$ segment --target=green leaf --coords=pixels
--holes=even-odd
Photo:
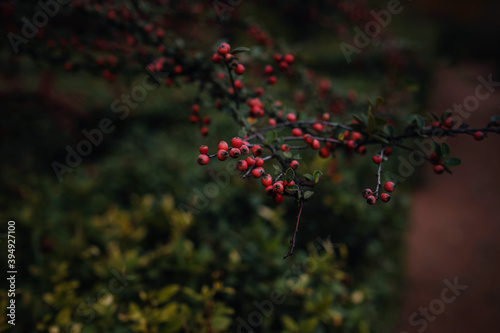
[[[390,125],[384,127],[384,131],[388,136],[393,137],[394,135],[394,127]]]
[[[357,121],[359,125],[363,126],[365,129],[366,125],[366,120],[355,114],[354,116],[353,114],[353,118]]]
[[[375,119],[374,112],[371,110],[374,110],[370,108],[370,110],[368,114],[368,121],[367,130],[368,132],[372,132],[376,129],[377,125]]]
[[[423,128],[425,124],[425,122],[424,118],[419,115],[411,115],[410,118],[409,123],[415,123],[419,129]]]
[[[315,329],[318,323],[318,318],[311,318],[309,319],[300,321],[300,332],[303,333],[312,333]]]
[[[380,97],[376,97],[375,102],[375,106],[377,106],[381,105],[385,103],[385,100],[383,98],[379,96]]]
[[[500,120],[500,116],[493,116],[490,118],[492,122],[499,122]]]
[[[230,53],[234,55],[240,53],[245,52],[249,52],[250,50],[249,48],[245,47],[239,47],[237,48],[236,48],[230,52]]]
[[[444,163],[445,165],[450,166],[459,166],[461,164],[461,160],[457,158],[449,158],[444,161]]]
[[[298,185],[294,184],[292,185],[287,186],[286,190],[292,192],[298,191],[299,189]]]
[[[447,110],[441,114],[441,120],[444,121],[444,120],[452,115],[452,111],[451,110]]]
[[[170,285],[163,288],[158,292],[157,301],[159,303],[163,303],[169,301],[180,289],[179,285]]]
[[[440,119],[438,115],[432,112],[429,112],[429,113],[434,120],[436,121],[440,121]]]
[[[442,156],[443,158],[447,158],[450,152],[450,148],[448,144],[447,143],[443,143],[441,146],[441,150]]]
[[[285,179],[288,183],[292,181],[293,181],[294,177],[295,177],[295,173],[293,169],[289,168],[288,168],[285,175]]]
[[[451,175],[453,175],[452,171],[445,165],[443,165],[445,171]]]
[[[389,144],[389,141],[386,139],[378,135],[372,135],[371,137],[376,140],[384,143]]]
[[[310,181],[314,181],[313,175],[306,173],[308,174],[304,174],[304,177]]]
[[[285,315],[281,317],[281,320],[283,324],[284,328],[285,328],[288,330],[294,331],[298,331],[300,329],[298,325],[294,320],[293,318],[287,315]]]
[[[436,143],[437,142],[432,142],[433,147],[434,151],[436,154],[439,159],[441,156],[441,146]]]
[[[238,132],[238,136],[243,138],[244,137],[247,135],[247,131],[243,128]]]
[[[292,153],[288,151],[284,152],[283,151],[283,156],[287,158],[291,158],[292,157]]]
[[[294,159],[298,160],[301,159],[301,155],[299,154],[297,154],[293,156],[293,160]]]
[[[320,178],[323,174],[321,171],[317,170],[315,172],[314,170],[313,176],[314,182],[317,183],[319,182]]]
[[[387,124],[387,120],[385,119],[376,117],[375,120],[377,127],[382,127],[386,125]]]
[[[274,141],[277,137],[278,135],[276,131],[269,131],[266,136],[266,143],[270,143]]]
[[[308,199],[315,193],[312,191],[306,191],[304,194],[304,199]]]

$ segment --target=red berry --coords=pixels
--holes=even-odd
[[[217,158],[221,161],[225,161],[228,157],[229,155],[227,151],[222,149],[217,152]]]
[[[264,71],[266,75],[271,75],[273,72],[273,67],[269,65],[266,66]]]
[[[438,162],[438,157],[436,153],[434,152],[430,155],[430,159],[434,162]]]
[[[277,80],[278,79],[274,76],[270,76],[267,81],[270,85],[272,85],[276,84]]]
[[[355,141],[353,140],[349,140],[347,143],[347,147],[351,152],[354,151],[357,145]]]
[[[260,87],[257,87],[254,91],[255,95],[259,97],[263,96],[265,92],[264,88]]]
[[[274,61],[277,62],[281,62],[283,58],[284,57],[280,54],[274,54],[273,57]]]
[[[290,164],[290,167],[295,170],[299,168],[299,162],[297,160],[293,160]]]
[[[231,54],[229,53],[224,56],[225,61],[229,63],[230,62],[234,59],[234,56]]]
[[[258,178],[259,178],[265,174],[265,170],[261,167],[257,167],[252,170],[252,173],[253,177]]]
[[[200,134],[203,136],[207,136],[209,132],[208,128],[206,127],[202,127],[200,130]]]
[[[212,119],[208,116],[204,116],[202,120],[203,124],[207,124],[206,125],[210,124],[211,120]]]
[[[391,182],[386,182],[384,185],[384,189],[388,192],[392,193],[394,191],[395,187],[395,183]]]
[[[367,188],[368,189],[366,189],[362,191],[362,195],[364,198],[368,198],[368,197],[372,196],[373,192],[372,194],[372,190]]]
[[[385,147],[384,150],[383,154],[385,155],[383,156],[390,157],[392,154],[392,148],[390,147]]]
[[[267,187],[268,186],[272,184],[272,180],[273,180],[271,175],[269,174],[267,174],[263,176],[261,180],[262,185]]]
[[[289,66],[289,64],[287,62],[283,61],[279,63],[279,68],[283,71],[287,70]]]
[[[475,140],[480,141],[484,139],[485,135],[484,133],[480,131],[475,131],[473,135]]]
[[[222,58],[218,53],[215,53],[212,57],[211,61],[215,64],[217,64],[221,63],[223,59]]]
[[[199,155],[197,159],[197,163],[200,165],[206,165],[209,161],[209,157],[207,155],[203,154]]]
[[[320,147],[320,142],[316,139],[314,139],[311,145],[311,148],[315,150],[319,149]]]
[[[274,193],[273,187],[274,186],[270,185],[265,188],[265,192],[268,196],[272,196]]]
[[[316,124],[312,124],[314,125],[312,126],[314,130],[319,132],[323,131],[324,126],[320,123],[314,123]]]
[[[367,152],[367,150],[365,146],[360,146],[358,149],[358,154],[363,155],[365,155]]]
[[[330,152],[328,148],[326,147],[324,147],[320,149],[319,153],[320,157],[325,158],[327,158],[329,156]]]
[[[303,137],[304,142],[305,142],[310,145],[312,144],[314,140],[312,136],[309,134],[305,134]]]
[[[177,64],[174,68],[174,73],[179,74],[181,73],[183,69],[182,70],[182,66],[178,65]]]
[[[243,145],[239,148],[240,150],[242,155],[246,155],[248,154],[250,150],[247,145]]]
[[[191,112],[194,114],[198,114],[200,110],[200,108],[198,104],[193,104],[191,108]]]
[[[444,169],[443,165],[438,165],[434,166],[434,172],[437,174],[442,174],[444,171]]]
[[[381,157],[378,155],[374,155],[373,157],[372,155],[372,160],[375,164],[379,164],[382,163],[382,157]]]
[[[286,54],[288,55],[285,55],[284,60],[286,63],[291,64],[294,62],[294,56],[290,54]]]
[[[278,193],[277,193],[273,195],[274,199],[274,202],[277,204],[283,203],[284,199],[283,195],[282,195]]]
[[[451,117],[449,117],[444,120],[443,125],[448,128],[452,128],[455,124],[455,120]]]
[[[243,75],[245,71],[245,67],[243,65],[239,64],[234,68],[234,72],[238,75]]]
[[[323,113],[322,118],[322,120],[327,121],[331,120],[330,119],[330,114],[328,113]]]
[[[282,193],[284,190],[283,182],[279,181],[277,182],[273,185],[273,189],[275,193]]]
[[[199,150],[200,154],[207,154],[209,150],[208,146],[204,145],[200,146]]]
[[[358,132],[352,132],[351,136],[351,140],[357,141],[362,139],[362,135]]]
[[[259,145],[254,145],[251,150],[252,150],[253,155],[255,156],[259,156],[261,155],[263,151],[261,146]]]
[[[382,193],[380,196],[382,202],[386,203],[390,201],[391,197],[390,195],[386,193]]]
[[[228,142],[222,141],[220,141],[218,145],[218,149],[220,150],[224,150],[227,151],[229,147],[227,143]]]
[[[241,153],[240,149],[236,148],[232,148],[229,153],[229,154],[232,158],[236,158],[240,157]]]
[[[264,160],[260,157],[255,157],[255,165],[258,167],[262,167],[264,164]]]
[[[271,126],[276,126],[277,123],[275,119],[274,118],[270,118],[268,121],[268,125]]]
[[[282,152],[286,152],[290,151],[290,149],[288,145],[286,144],[282,144],[281,149]]]
[[[239,80],[235,80],[234,83],[235,86],[237,90],[241,90],[243,88],[243,84],[242,84],[241,80],[237,79]]]
[[[302,136],[302,130],[299,128],[294,128],[292,131],[292,135],[298,137]]]
[[[195,115],[191,115],[189,118],[189,122],[194,124],[199,122],[199,117]]]
[[[247,161],[248,166],[253,166],[255,163],[255,161],[253,157],[250,156],[246,158],[246,163]]]
[[[367,203],[370,205],[372,205],[376,203],[376,199],[375,196],[372,195],[367,198]]]
[[[293,113],[288,113],[286,117],[289,122],[292,122],[296,121],[296,115]]]
[[[242,139],[238,137],[235,137],[231,139],[231,145],[235,148],[239,148],[243,145],[243,141]]]
[[[226,43],[223,43],[218,46],[217,51],[220,55],[225,56],[230,50],[230,45]]]
[[[237,169],[241,171],[246,171],[248,167],[248,165],[246,161],[244,160],[239,160],[236,164]]]

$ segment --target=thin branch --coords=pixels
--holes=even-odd
[[[296,236],[297,234],[300,221],[300,217],[303,209],[304,203],[304,201],[303,196],[300,200],[300,207],[299,212],[297,218],[295,230],[291,242],[292,243],[290,251],[282,258],[285,259],[290,256],[293,255],[294,248],[295,246]]]
[[[378,168],[376,176],[377,176],[377,184],[376,189],[374,193],[376,198],[378,199],[379,198],[379,194],[378,194],[380,186],[381,186],[381,178],[382,164],[385,147],[383,147],[380,152],[379,156],[380,156],[382,160],[379,165]]]

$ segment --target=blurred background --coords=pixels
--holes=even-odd
[[[1,148],[0,236],[2,268],[7,258],[7,221],[16,220],[16,327],[7,324],[7,283],[0,289],[0,332],[314,332],[496,332],[495,315],[499,313],[500,293],[495,277],[500,273],[496,261],[500,252],[497,204],[500,200],[499,136],[491,135],[480,143],[467,136],[447,139],[453,155],[463,160],[452,174],[435,175],[427,163],[400,182],[389,204],[369,207],[360,195],[362,189],[375,186],[371,149],[365,157],[339,154],[334,158],[320,159],[315,152],[302,152],[301,170],[323,170],[323,178],[303,212],[295,254],[283,261],[295,223],[297,204],[290,199],[277,206],[264,194],[258,181],[241,180],[230,161],[200,167],[195,161],[201,144],[211,147],[240,133],[229,113],[217,109],[209,92],[200,93],[205,77],[217,77],[223,68],[209,61],[221,41],[252,49],[240,59],[246,67],[244,94],[263,84],[262,67],[272,62],[274,52],[294,54],[294,75],[279,74],[276,86],[266,88],[266,95],[283,103],[285,110],[311,114],[329,112],[334,120],[350,122],[353,114],[366,113],[368,101],[382,95],[386,103],[376,111],[402,131],[410,114],[441,113],[475,94],[479,76],[499,82],[500,38],[499,5],[496,1],[402,1],[398,10],[365,48],[356,44],[356,28],[362,29],[375,18],[370,11],[388,10],[390,1],[155,1],[98,1],[43,2],[44,6],[7,0],[0,3],[3,38],[0,51]],[[494,84],[490,96],[462,121],[483,128],[499,112],[500,94]],[[87,138],[86,131],[109,129],[85,157],[67,162],[68,151]],[[144,83],[160,60],[162,64],[154,77],[162,83],[134,102],[127,101]],[[468,286],[452,303],[442,303],[445,280]],[[210,124],[190,124],[191,104],[200,104],[200,114],[211,118]],[[383,167],[396,174],[401,163],[396,156],[407,152],[395,150],[393,157]],[[360,48],[347,58],[341,46],[347,44]],[[208,127],[209,136],[200,136],[200,127]],[[46,24],[37,12],[48,12]],[[25,25],[39,19],[33,31]],[[428,317],[417,313],[430,308]]]

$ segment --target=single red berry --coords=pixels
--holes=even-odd
[[[261,146],[259,145],[254,145],[251,150],[252,150],[253,155],[255,156],[259,156],[261,155],[263,151]]]
[[[265,92],[264,88],[260,87],[256,87],[258,88],[255,88],[254,92],[256,96],[260,97],[263,96]]]
[[[211,118],[208,116],[204,116],[202,120],[203,124],[206,124],[207,125],[211,123]]]
[[[271,85],[272,85],[276,84],[277,80],[278,79],[274,76],[270,76],[267,80],[267,82]]]
[[[245,67],[243,65],[239,64],[234,68],[234,72],[238,75],[243,75],[245,71]]]
[[[238,137],[235,137],[231,139],[231,145],[235,148],[239,148],[243,145],[243,141],[242,139]]]
[[[434,166],[434,172],[437,174],[442,174],[444,171],[444,169],[443,165],[438,165]]]
[[[294,128],[292,131],[292,135],[298,137],[302,136],[302,130],[299,128]]]
[[[273,60],[276,62],[281,62],[283,58],[284,57],[280,54],[274,54],[273,56]]]
[[[211,61],[215,64],[217,64],[221,63],[223,59],[222,58],[218,53],[215,53],[212,57]]]
[[[191,115],[189,118],[189,122],[194,124],[199,122],[199,117],[195,115]]]
[[[274,190],[272,185],[270,185],[265,188],[265,192],[268,196],[272,196],[274,194]]]
[[[241,152],[240,149],[236,148],[231,148],[229,152],[229,155],[233,158],[237,158],[241,156]]]
[[[224,58],[226,62],[230,63],[234,58],[235,57],[231,54],[229,53],[225,55]]]
[[[310,134],[305,134],[303,137],[304,142],[310,145],[313,143],[314,139]]]
[[[248,154],[250,150],[247,145],[243,145],[239,148],[240,150],[242,155],[246,155]]]
[[[353,140],[349,140],[347,143],[347,147],[351,152],[354,151],[357,146],[356,142]]]
[[[191,112],[194,114],[198,114],[200,110],[200,108],[198,104],[193,104],[191,107]]]
[[[203,154],[199,155],[197,159],[197,163],[200,165],[206,165],[209,161],[209,157],[207,155]]]
[[[261,180],[262,185],[267,187],[267,186],[271,185],[273,180],[271,175],[269,174],[267,174],[263,176]]]
[[[204,145],[200,146],[199,150],[200,154],[207,154],[209,150],[208,146]]]
[[[282,144],[281,146],[281,150],[282,152],[286,152],[290,151],[290,149],[288,145],[286,144]]]
[[[363,155],[365,155],[367,152],[367,150],[365,146],[360,146],[358,149],[358,154]]]
[[[289,67],[289,64],[287,62],[283,61],[279,63],[279,67],[282,71],[286,71]]]
[[[282,193],[284,190],[283,182],[281,181],[276,182],[273,186],[273,189],[275,193]]]
[[[264,71],[266,75],[271,75],[273,72],[273,67],[270,65],[268,65],[266,66]]]
[[[384,189],[388,192],[392,193],[395,189],[395,183],[389,181],[384,184]]]
[[[390,201],[391,197],[390,195],[386,193],[382,193],[381,195],[380,193],[380,198],[382,202],[386,203]]]
[[[383,154],[385,155],[383,156],[390,157],[392,154],[392,148],[390,147],[385,147],[384,150]]]
[[[243,87],[243,82],[242,84],[241,80],[237,79],[239,80],[235,80],[234,83],[235,86],[237,90],[241,90]]]
[[[320,147],[320,142],[316,139],[314,139],[311,145],[311,148],[315,150],[319,149]]]
[[[444,120],[443,125],[448,128],[452,128],[455,124],[455,120],[451,117],[449,117]]]
[[[227,142],[223,141],[220,141],[218,145],[218,149],[220,150],[224,150],[227,151],[229,147]]]
[[[255,160],[252,156],[248,156],[246,159],[246,161],[249,167],[250,166],[254,166],[255,162]]]
[[[286,62],[289,64],[292,64],[294,61],[294,56],[290,54],[286,54],[288,55],[285,55],[284,60]]]
[[[252,170],[252,174],[254,178],[259,178],[265,174],[265,170],[261,167],[257,167]]]
[[[314,123],[316,124],[312,124],[314,125],[312,126],[315,131],[322,132],[324,128],[324,126],[320,123]]]
[[[433,127],[440,127],[440,122],[436,121],[434,122],[432,122],[430,126]]]
[[[220,161],[224,161],[228,158],[229,154],[228,154],[227,150],[221,149],[217,152],[217,157]]]
[[[373,192],[372,194],[372,190],[367,188],[368,189],[366,189],[362,191],[362,195],[364,198],[368,198],[368,197],[372,196]]]
[[[295,122],[296,120],[296,115],[293,113],[288,113],[286,117],[289,122]]]
[[[485,135],[482,131],[475,131],[473,135],[475,140],[480,141],[484,139]]]
[[[278,193],[277,193],[273,195],[274,199],[274,202],[277,204],[283,203],[284,199],[283,195],[282,195]]]
[[[326,147],[322,147],[319,152],[320,157],[325,158],[327,158],[330,154],[330,152],[328,148]]]
[[[268,121],[268,125],[271,126],[276,126],[277,122],[276,123],[276,119],[272,118],[271,117]]]
[[[351,136],[351,140],[357,141],[362,139],[362,135],[358,132],[352,132]]]
[[[379,164],[382,163],[382,157],[381,157],[378,155],[374,155],[373,157],[372,155],[372,160],[375,164]]]
[[[438,162],[439,159],[438,158],[437,154],[434,152],[430,155],[430,159],[434,162]]]
[[[203,136],[207,136],[209,132],[208,128],[206,127],[202,127],[200,130],[200,134]]]
[[[217,51],[220,55],[225,56],[230,50],[230,45],[226,43],[223,43],[218,46]]]
[[[329,121],[330,119],[330,114],[328,113],[323,113],[322,118],[323,121]]]
[[[174,67],[174,73],[178,74],[182,73],[183,68],[181,67],[183,66],[177,65]]]
[[[264,160],[260,157],[255,157],[255,165],[258,167],[262,167],[264,164]]]
[[[297,160],[293,160],[290,164],[290,167],[295,170],[299,168],[299,162]]]
[[[248,167],[248,165],[246,161],[244,160],[239,160],[236,164],[237,169],[241,171],[246,171]]]
[[[370,205],[372,205],[376,203],[376,199],[375,196],[372,195],[367,198],[367,203]]]

